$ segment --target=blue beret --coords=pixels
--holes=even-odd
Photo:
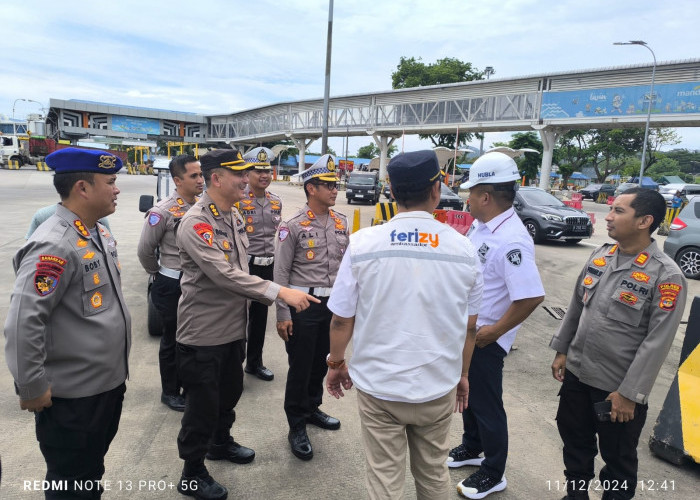
[[[86,149],[82,149],[70,147],[55,151],[46,157],[46,162],[49,167],[57,173],[82,172],[88,172],[106,174],[114,174],[122,168],[122,160],[117,156],[104,150]]]
[[[311,167],[301,173],[301,177],[304,184],[314,179],[330,182],[335,182],[339,181],[336,172],[336,158],[329,154],[321,156]]]
[[[392,187],[408,191],[418,191],[428,187],[434,182],[439,179],[441,172],[435,151],[427,150],[399,154],[391,159],[388,165],[387,170]]]

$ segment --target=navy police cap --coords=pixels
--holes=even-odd
[[[241,171],[250,169],[252,166],[247,164],[240,153],[237,149],[214,149],[205,154],[200,158],[200,162],[202,171],[206,171],[218,168],[225,168],[234,171]]]
[[[48,166],[58,174],[62,173],[79,172],[86,172],[106,174],[116,174],[122,167],[122,160],[114,154],[102,150],[88,149],[83,149],[70,147],[58,150],[50,154],[46,158],[46,162]]]
[[[439,179],[441,172],[435,151],[427,150],[399,154],[392,158],[388,165],[387,170],[392,187],[408,191],[417,191],[426,188]]]

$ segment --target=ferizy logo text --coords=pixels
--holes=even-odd
[[[392,245],[424,246],[429,245],[434,248],[439,245],[439,238],[438,234],[426,233],[419,232],[416,228],[413,232],[398,232],[394,229],[390,234]]]

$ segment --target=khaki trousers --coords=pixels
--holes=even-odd
[[[456,388],[446,395],[435,400],[423,403],[410,403],[385,401],[358,390],[358,404],[361,421],[362,437],[366,456],[367,488],[370,500],[404,499],[404,494],[407,443],[410,451],[410,467],[414,478],[418,500],[438,500],[451,498],[450,478],[446,462],[449,453],[448,436],[455,403]]]

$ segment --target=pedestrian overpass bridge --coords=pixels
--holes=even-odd
[[[657,63],[654,90],[650,92],[652,65],[635,65],[475,81],[334,97],[329,99],[328,136],[372,136],[382,152],[381,174],[385,173],[386,154],[390,145],[403,134],[423,134],[507,131],[539,131],[544,147],[541,182],[548,183],[553,149],[558,137],[569,129],[643,127],[651,104],[651,127],[700,127],[700,59]],[[180,124],[160,131],[173,140],[177,134],[180,140],[196,142],[224,142],[245,147],[280,140],[292,140],[300,151],[300,165],[304,165],[304,155],[308,146],[322,136],[323,114],[323,98],[274,104],[234,113],[206,116],[178,113],[179,117],[162,115],[161,122]],[[52,101],[51,106],[60,125],[62,114],[73,101]],[[127,111],[134,116],[149,116],[146,108],[131,108]],[[71,133],[92,132],[72,123]],[[110,135],[110,126],[101,126],[100,135]],[[131,137],[140,138],[136,130]],[[197,131],[190,137],[187,131]],[[109,125],[111,118],[102,122]],[[83,115],[91,110],[82,109]]]

